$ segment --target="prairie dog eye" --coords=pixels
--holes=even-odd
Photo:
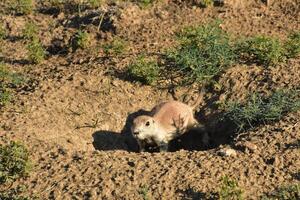
[[[148,126],[150,125],[150,122],[148,120],[145,125]]]

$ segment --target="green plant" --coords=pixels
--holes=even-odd
[[[265,66],[276,65],[276,64],[285,60],[285,51],[283,46],[278,38],[269,37],[265,36],[256,36],[254,37],[248,38],[241,41],[237,43],[236,48],[236,53],[242,61],[248,62],[252,62],[260,64]]]
[[[148,187],[144,185],[144,186],[141,187],[138,192],[140,192],[138,193],[142,196],[143,200],[150,200],[149,193],[148,195],[149,191]]]
[[[6,34],[6,30],[3,24],[3,23],[0,22],[0,42],[5,38],[7,33]]]
[[[29,39],[31,40],[36,37],[37,37],[38,33],[38,28],[33,22],[29,22],[27,23],[26,23],[24,28],[23,31],[23,36],[25,39]]]
[[[138,4],[143,8],[145,8],[151,5],[154,1],[155,0],[137,0]]]
[[[87,48],[90,44],[90,38],[89,33],[85,32],[87,31],[78,30],[75,34],[73,38],[72,45],[72,49],[75,50],[79,48],[83,49]]]
[[[295,200],[300,199],[300,185],[298,182],[297,184],[289,185],[290,186],[281,187],[277,189],[273,192],[269,194],[263,196],[262,199],[263,200]]]
[[[106,54],[122,54],[126,49],[127,44],[126,43],[124,40],[118,37],[115,37],[112,42],[111,42],[107,44],[103,45],[103,49]]]
[[[10,9],[17,14],[27,15],[28,14],[32,13],[34,8],[34,5],[32,0],[12,0],[14,1],[9,1]]]
[[[31,198],[31,197],[21,195],[22,193],[23,192],[27,190],[27,187],[24,185],[23,185],[20,184],[15,187],[7,189],[9,190],[1,191],[0,195],[0,199],[3,200],[30,200],[39,199],[36,196]]]
[[[102,6],[105,1],[106,0],[88,0],[88,4],[93,8],[97,8],[101,6],[101,4]]]
[[[180,73],[183,78],[183,83],[204,82],[209,82],[214,77],[219,74],[227,67],[234,62],[235,57],[229,42],[229,38],[227,34],[220,28],[220,21],[215,21],[215,22],[205,25],[197,27],[192,27],[184,29],[178,36],[180,44],[176,49],[167,53],[167,59],[176,64],[173,69],[176,73]]]
[[[149,85],[153,84],[158,80],[160,72],[157,62],[150,59],[146,59],[145,56],[139,56],[134,62],[129,65],[127,70],[130,77],[131,77],[145,84],[149,84]]]
[[[43,61],[45,57],[46,53],[44,49],[43,48],[42,44],[38,38],[37,37],[33,37],[32,40],[31,39],[27,45],[28,57],[28,59],[29,61],[34,63],[37,64]]]
[[[29,158],[29,153],[27,149],[21,144],[17,142],[11,142],[11,143],[5,146],[0,146],[0,184],[1,184],[14,181],[19,178],[22,177],[27,176],[31,168],[31,164]]]
[[[241,200],[243,199],[242,194],[243,196],[243,191],[239,188],[238,184],[235,180],[231,179],[227,176],[223,176],[225,177],[222,177],[222,182],[219,192],[218,190],[218,195],[220,200]]]
[[[229,119],[232,122],[237,126],[239,130],[244,130],[252,127],[255,125],[263,123],[267,123],[281,119],[285,115],[289,112],[295,111],[300,109],[300,103],[299,92],[292,90],[288,91],[278,90],[267,97],[254,93],[248,98],[246,103],[234,102],[230,102],[225,104],[225,113],[223,118]]]
[[[214,1],[212,0],[201,0],[200,5],[200,6],[204,7],[208,7],[213,5],[214,3]]]
[[[300,54],[300,31],[296,32],[295,32],[289,35],[288,39],[284,44],[285,49],[286,53],[286,55],[288,58],[292,58],[298,56],[296,55]]]

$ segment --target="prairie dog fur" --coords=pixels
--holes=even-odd
[[[143,115],[138,117],[133,120],[133,124],[131,126],[131,131],[133,135],[136,139],[140,147],[140,151],[144,151],[145,144],[154,144],[158,145],[161,151],[167,151],[169,141],[183,134],[192,128],[200,126],[194,116],[194,110],[197,105],[203,100],[199,97],[193,107],[178,101],[170,101],[162,103],[156,106],[151,110],[150,115]],[[208,141],[208,135],[205,133],[202,141],[206,144]]]

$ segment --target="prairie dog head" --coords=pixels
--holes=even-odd
[[[134,137],[135,137],[141,140],[144,140],[150,137],[154,134],[156,125],[155,121],[152,117],[143,115],[138,117],[133,120],[133,123],[131,127],[131,131]]]

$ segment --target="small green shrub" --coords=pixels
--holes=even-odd
[[[173,71],[177,72],[181,74],[183,78],[183,83],[202,82],[208,82],[214,77],[219,74],[227,67],[234,62],[235,59],[234,54],[230,45],[228,35],[219,27],[220,23],[217,21],[213,22],[213,23],[197,27],[187,28],[178,35],[178,39],[180,44],[176,49],[167,53],[167,59],[175,64]]]
[[[32,0],[11,0],[13,1],[9,1],[10,8],[14,13],[23,15],[27,15],[32,13],[34,8],[34,5]]]
[[[27,149],[21,144],[16,142],[11,142],[11,143],[5,146],[0,146],[0,184],[1,184],[14,181],[19,178],[28,175],[29,172],[31,168],[31,165],[29,159],[29,153]]]
[[[0,199],[3,200],[36,200],[39,198],[35,197],[30,197],[21,195],[23,191],[24,192],[27,189],[25,185],[18,185],[17,187],[11,188],[5,191],[1,191],[0,195]]]
[[[243,191],[239,188],[238,183],[234,180],[230,179],[228,176],[224,176],[222,179],[222,183],[219,192],[218,190],[218,195],[220,200],[241,200],[243,199],[242,194],[243,196]]]
[[[285,51],[283,46],[278,38],[274,38],[265,36],[256,36],[254,37],[253,37],[242,40],[237,44],[236,49],[236,53],[242,61],[247,62],[257,63],[266,66],[275,65],[285,60]]]
[[[137,0],[138,4],[143,8],[145,8],[151,5],[154,1],[155,0]]]
[[[83,49],[87,48],[90,44],[90,38],[89,33],[85,31],[80,30],[76,32],[73,38],[72,43],[72,47],[73,51],[79,48]]]
[[[262,197],[262,200],[296,200],[300,199],[300,184],[298,183],[296,184],[295,184],[283,187],[278,188],[278,189],[271,193]]]
[[[300,103],[299,92],[291,90],[292,91],[286,91],[278,90],[272,94],[268,97],[264,97],[261,95],[253,94],[248,98],[247,102],[243,104],[238,102],[230,102],[225,105],[225,111],[224,118],[228,119],[234,123],[240,130],[244,130],[252,127],[255,125],[263,123],[267,123],[281,119],[285,115],[289,112],[295,111],[300,109]]]
[[[32,40],[33,38],[37,37],[38,33],[38,28],[33,22],[30,22],[26,23],[24,28],[23,31],[23,37],[26,39]]]
[[[147,186],[143,186],[138,190],[140,191],[138,191],[141,196],[142,196],[143,200],[150,200],[149,194],[149,190]]]
[[[46,53],[44,49],[43,48],[42,44],[38,38],[36,37],[32,38],[27,45],[28,56],[28,60],[33,63],[37,64],[43,61],[45,57]]]
[[[118,55],[124,53],[125,49],[126,51],[127,46],[126,42],[122,39],[118,37],[115,37],[112,42],[107,44],[103,45],[103,49],[106,54],[116,54]]]
[[[160,72],[159,67],[156,61],[150,60],[151,59],[147,59],[143,56],[141,56],[137,58],[135,62],[131,63],[128,67],[128,73],[130,77],[143,83],[146,84],[152,85],[153,84],[158,80]]]
[[[213,5],[214,3],[214,1],[212,0],[201,0],[200,5],[201,7],[205,7],[205,8]]]
[[[0,42],[5,38],[7,33],[6,34],[6,30],[3,24],[3,23],[0,22]]]
[[[87,4],[88,2],[88,6],[89,5],[93,8],[97,8],[104,4],[105,0],[88,0]]]
[[[286,55],[288,58],[292,58],[295,57],[300,54],[300,30],[299,32],[295,32],[289,35],[288,39],[285,43],[284,46],[286,51]]]

